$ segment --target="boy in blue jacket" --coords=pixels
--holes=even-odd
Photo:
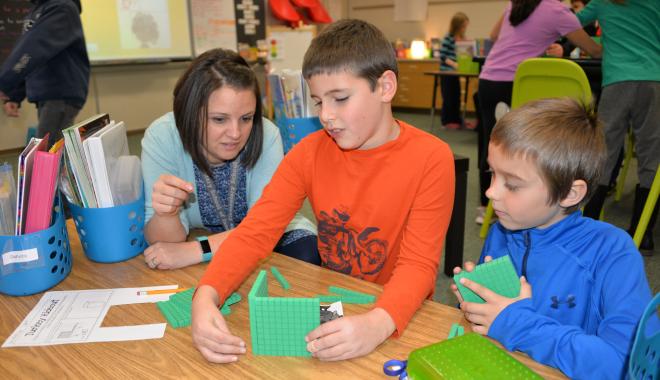
[[[492,173],[492,182],[486,194],[492,201],[498,220],[488,234],[479,263],[509,254],[520,278],[521,288],[519,297],[512,299],[501,296],[470,280],[462,279],[461,283],[486,300],[484,304],[464,302],[454,285],[452,289],[461,303],[461,308],[474,331],[498,340],[508,349],[525,352],[538,362],[555,367],[571,378],[619,378],[623,376],[638,322],[651,295],[641,256],[627,232],[608,224],[584,217],[578,209],[588,198],[602,168],[606,154],[604,136],[593,112],[570,98],[533,101],[509,113],[498,122],[491,135],[488,160]],[[474,263],[466,262],[464,270],[474,270]],[[651,324],[656,332],[659,326],[657,318]]]

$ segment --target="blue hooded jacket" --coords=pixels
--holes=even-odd
[[[491,229],[482,252],[481,263],[487,254],[495,258],[510,255],[519,276],[525,275],[532,288],[532,298],[518,301],[505,308],[495,319],[487,334],[502,343],[507,349],[522,351],[537,361],[559,369],[569,377],[581,379],[618,379],[624,376],[637,325],[646,306],[652,299],[641,256],[626,232],[609,224],[583,217],[579,210],[548,228],[511,231],[504,228],[499,222]],[[658,331],[660,323],[656,317],[650,321],[653,331]]]
[[[0,90],[8,96],[10,101],[20,103],[26,96],[31,103],[49,100],[63,100],[75,107],[82,108],[87,98],[90,68],[82,26],[79,14],[81,10],[78,0],[33,0],[34,6],[26,17],[23,27],[23,33],[16,43],[12,52],[0,69]]]

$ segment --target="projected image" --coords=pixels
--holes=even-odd
[[[171,47],[168,0],[123,0],[117,2],[119,29],[123,31],[120,37],[121,48],[126,49],[132,49],[157,48],[167,49]]]

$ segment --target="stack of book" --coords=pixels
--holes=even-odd
[[[314,105],[315,103],[311,98],[309,90],[303,77],[301,70],[283,70],[278,73],[273,73],[268,75],[268,82],[276,120],[277,119],[289,118],[287,119],[313,117],[317,115]]]
[[[48,134],[43,138],[31,138],[27,145],[18,157],[18,161],[16,187],[10,168],[0,170],[0,199],[3,221],[0,229],[4,235],[21,235],[43,230],[50,226],[57,185],[57,180],[63,148],[63,140],[56,143],[48,149]],[[9,211],[6,206],[11,203],[16,206]],[[9,219],[14,219],[11,229],[7,224]]]
[[[68,202],[83,207],[102,208],[120,205],[134,201],[140,196],[142,189],[142,179],[139,157],[130,156],[126,132],[125,123],[112,121],[107,113],[97,115],[63,130],[65,149],[66,153],[60,177],[61,189]]]

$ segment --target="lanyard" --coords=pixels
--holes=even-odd
[[[220,203],[218,192],[212,179],[206,173],[202,171],[202,175],[207,190],[213,203],[215,210],[220,217],[220,221],[225,230],[228,231],[235,228],[233,220],[235,197],[237,191],[238,173],[238,168],[240,157],[236,157],[230,164],[229,204],[228,207],[229,209],[227,214]]]

